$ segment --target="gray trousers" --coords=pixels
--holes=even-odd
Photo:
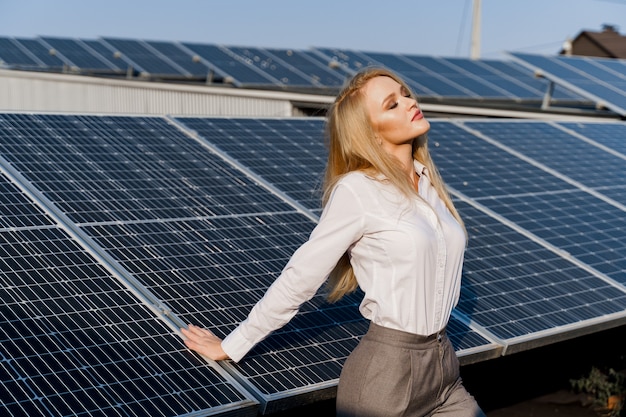
[[[430,336],[422,336],[383,327],[371,323],[368,331],[346,361],[340,376],[337,394],[336,405],[337,417],[389,417],[400,416],[423,417],[427,416],[450,417],[486,417],[475,400],[465,389],[460,378],[460,365],[453,347],[444,331]]]

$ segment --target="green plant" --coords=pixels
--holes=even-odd
[[[588,376],[570,380],[570,382],[574,390],[587,394],[595,406],[597,411],[602,415],[612,417],[619,416],[624,402],[624,397],[626,394],[626,375],[611,368],[606,373],[593,366]],[[611,403],[610,398],[617,399],[616,403]]]

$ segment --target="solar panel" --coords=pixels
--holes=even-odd
[[[27,51],[11,38],[0,38],[0,63],[10,67],[21,68],[29,68],[43,66],[43,63]]]
[[[465,202],[459,202],[458,208],[466,223],[470,237],[463,278],[468,282],[462,289],[462,296],[457,308],[475,322],[508,344],[507,354],[517,350],[515,344],[534,339],[533,343],[548,343],[550,332],[553,336],[576,324],[580,327],[588,326],[599,318],[622,314],[626,304],[626,295],[624,289],[600,278],[556,251],[550,249]],[[521,206],[528,214],[528,221],[516,221],[515,225],[536,233],[537,227],[529,227],[535,214],[551,204],[543,198],[518,197],[500,197],[494,200],[499,202],[499,206],[488,205],[497,213],[503,213],[505,207],[516,212],[515,208]],[[530,208],[543,199],[544,205],[531,211]],[[569,196],[558,202],[570,201]],[[560,232],[552,227],[554,233]]]
[[[449,63],[445,58],[434,57],[403,55],[404,59],[423,72],[425,77],[424,84],[428,86],[432,83],[439,86],[435,90],[439,95],[446,96],[476,97],[489,98],[487,97],[510,98],[514,97],[511,93],[494,86],[490,85],[481,78],[467,71],[463,68]],[[384,59],[384,54],[377,54],[376,56],[383,56],[378,59]],[[477,70],[475,64],[473,70]]]
[[[134,64],[134,68],[143,73],[153,76],[160,76],[183,77],[188,75],[187,71],[168,59],[160,55],[140,41],[129,39],[124,39],[102,38],[102,42],[108,44],[110,49],[120,52],[126,59]]]
[[[267,73],[267,78],[275,80],[276,85],[301,86],[307,87],[312,86],[319,86],[318,80],[312,78],[307,74],[287,64],[281,59],[280,59],[261,48],[225,46],[231,53],[237,55],[241,61],[243,61],[263,72]]]
[[[256,415],[257,402],[219,368],[208,365],[181,347],[179,338],[153,310],[125,286],[67,233],[4,176],[0,174],[1,206],[12,211],[2,218],[0,228],[0,371],[0,414],[14,416],[68,416],[73,415],[176,416],[196,413],[204,415],[231,415],[235,409],[239,415]]]
[[[346,69],[351,73],[354,73],[364,68],[378,64],[378,63],[373,60],[369,57],[364,55],[359,51],[350,50],[335,48],[314,48],[314,51],[331,62],[335,63]]]
[[[83,70],[97,70],[105,72],[113,72],[118,71],[121,69],[104,57],[85,45],[85,43],[77,39],[54,38],[50,37],[42,37],[40,40],[53,49],[58,51],[71,62],[71,65]]]
[[[477,60],[431,56],[420,56],[405,54],[346,50],[326,48],[318,48],[317,52],[320,57],[325,57],[328,63],[335,62],[354,72],[368,66],[384,66],[391,69],[403,77],[419,97],[460,98],[505,100],[518,102],[523,101],[541,101],[549,84],[544,80],[534,78],[532,72],[514,62],[490,60]],[[553,94],[554,102],[565,101],[576,103],[586,103],[585,99],[560,87]]]
[[[321,211],[321,183],[326,161],[326,152],[323,139],[324,118],[287,119],[227,118],[176,118],[188,128],[193,130],[220,150],[236,160],[269,183],[277,187],[303,206],[319,215]]]
[[[2,129],[10,140],[3,140],[2,151],[46,195],[158,299],[163,301],[181,321],[209,325],[223,337],[240,322],[276,276],[294,250],[305,241],[314,224],[311,219],[238,173],[206,149],[161,119],[35,115],[5,115],[9,129]],[[292,322],[257,346],[239,365],[228,365],[262,402],[261,410],[266,413],[302,402],[333,395],[341,365],[364,331],[367,322],[358,314],[359,293],[332,305],[325,304],[321,293],[304,305],[300,313]],[[495,345],[453,318],[455,331],[451,338],[469,356],[475,349],[494,350]],[[320,127],[318,119],[302,124],[271,119],[264,122],[266,132],[298,134]],[[298,156],[312,160],[303,149],[298,149]],[[30,128],[31,134],[22,136]]]
[[[157,329],[150,335],[191,362],[199,358],[187,351],[170,327],[189,322],[207,326],[225,337],[247,314],[314,227],[319,210],[319,182],[324,169],[323,120],[315,118],[179,118],[1,114],[0,119],[0,155],[70,223],[69,230],[83,237],[90,247],[130,277],[126,284],[167,307],[167,320],[162,321],[114,276],[109,277],[115,288],[106,290],[107,297],[114,297],[118,287],[133,300],[114,304],[115,313],[146,310]],[[541,122],[431,120],[431,149],[471,235],[463,275],[462,297],[449,323],[449,334],[460,358],[467,363],[560,340],[571,332],[592,332],[595,327],[623,320],[626,309],[624,250],[624,209],[582,186],[584,177],[576,179],[565,158],[550,169],[533,144],[519,150],[498,137],[519,134],[530,137],[554,135],[560,145],[550,153],[569,148],[573,139],[590,147],[591,157],[617,157],[608,144],[598,146],[588,143],[597,139],[583,126]],[[358,292],[333,305],[326,303],[321,292],[308,301],[291,322],[255,347],[240,363],[219,362],[243,389],[220,397],[227,400],[206,406],[211,413],[224,413],[233,402],[245,410],[257,410],[245,393],[253,393],[261,413],[269,413],[333,396],[342,363],[368,326],[357,310],[362,295]],[[54,223],[21,205],[5,203],[6,210],[25,214],[0,220],[11,231],[19,224],[29,229],[57,229]],[[71,259],[65,263],[84,265],[86,261],[72,262],[73,250],[54,254],[54,259]],[[610,187],[591,175],[598,194]],[[78,247],[96,268],[103,268],[85,250]],[[122,329],[134,321],[126,319],[115,323]],[[590,128],[609,136],[612,129]],[[626,188],[618,184],[611,191],[625,193]],[[4,246],[14,252],[24,240],[17,244]],[[158,404],[160,391],[149,399]],[[223,386],[232,389],[227,378]]]
[[[492,83],[498,83],[503,79],[510,79],[513,83],[521,85],[525,89],[518,93],[519,97],[540,97],[544,96],[549,86],[549,81],[545,79],[535,77],[533,73],[527,67],[519,65],[518,63],[506,60],[479,60],[480,64],[491,69],[502,78],[490,79]],[[559,85],[553,87],[552,99],[555,104],[562,102],[578,103],[587,105],[588,101],[583,97]],[[515,91],[514,85],[507,83],[508,87],[511,91]],[[530,89],[530,96],[524,92]]]
[[[206,65],[200,60],[194,59],[193,55],[178,46],[178,44],[173,42],[155,41],[145,41],[146,44],[154,49],[159,54],[175,63],[189,74],[195,77],[201,78],[206,77],[210,70],[210,67]]]
[[[198,44],[183,42],[182,45],[201,57],[224,73],[230,77],[231,83],[237,86],[250,85],[269,85],[276,84],[276,80],[271,78],[264,72],[258,70],[257,68],[238,59],[230,52],[226,49],[217,45],[203,44]]]
[[[81,39],[81,41],[85,46],[88,49],[100,56],[105,60],[113,63],[115,67],[127,71],[129,67],[132,67],[133,63],[127,60],[126,57],[120,54],[116,54],[117,51],[112,50],[101,41],[97,40]]]
[[[435,155],[441,154],[438,164],[448,184],[455,189],[551,245],[562,250],[564,255],[593,268],[599,276],[612,279],[623,284],[626,280],[625,270],[621,264],[626,248],[626,239],[623,233],[626,223],[623,207],[591,192],[584,186],[558,172],[567,172],[586,182],[591,181],[601,184],[600,176],[594,174],[598,169],[587,165],[579,166],[579,172],[569,168],[568,154],[576,160],[577,151],[563,145],[546,151],[532,141],[542,142],[541,135],[532,130],[525,129],[527,123],[514,121],[509,122],[469,121],[453,125],[433,121],[434,132],[438,132],[433,149]],[[530,123],[537,129],[558,130],[546,122]],[[545,158],[560,162],[549,169],[539,161]],[[581,173],[590,168],[589,181],[582,178]],[[601,157],[590,150],[589,157]],[[517,149],[517,153],[508,147],[502,148],[507,145]],[[526,142],[524,147],[515,142]],[[560,137],[556,131],[555,142]],[[471,164],[467,161],[478,161]]]
[[[50,69],[60,69],[69,63],[59,57],[56,51],[50,49],[36,39],[15,38],[15,42],[19,43],[23,47],[27,50],[47,67]]]
[[[572,90],[585,97],[596,102],[621,115],[626,115],[626,60],[620,60],[604,58],[557,56],[550,56],[516,53],[511,53],[511,56],[522,64],[536,71],[540,71],[545,77]]]
[[[309,77],[315,85],[322,87],[341,87],[344,83],[346,79],[346,75],[344,71],[338,71],[337,69],[331,68],[324,62],[320,61],[318,57],[308,51],[289,49],[279,49],[271,48],[264,51],[289,65],[295,70]]]
[[[609,123],[605,122],[601,123],[595,123],[587,122],[583,123],[571,122],[561,122],[559,125],[586,138],[621,155],[626,157],[626,140],[623,139],[626,137],[626,124],[621,122]]]
[[[311,219],[236,172],[227,164],[162,119],[55,116],[4,115],[1,150],[15,166],[27,173],[27,178],[147,288],[168,305],[181,321],[207,325],[223,336],[239,323],[277,275],[293,251],[304,241],[314,225]],[[326,395],[331,395],[343,357],[333,355],[356,343],[360,333],[353,334],[354,321],[365,321],[358,315],[357,300],[349,298],[335,305],[327,305],[320,294],[302,309],[302,317],[261,344],[236,371],[250,383],[258,383],[263,386],[252,386],[264,400],[264,409],[269,410],[302,400],[288,397],[319,397],[320,386],[330,390]],[[342,308],[355,310],[352,320],[335,315]],[[250,367],[255,361],[275,364],[273,369]],[[284,345],[285,340],[298,341],[303,347]],[[288,385],[270,383],[277,378],[290,381]],[[280,341],[280,352],[267,348]],[[336,338],[336,331],[345,334],[343,339]]]
[[[465,125],[524,155],[552,170],[583,186],[595,189],[602,187],[613,187],[626,186],[626,179],[624,175],[624,166],[626,162],[626,155],[622,155],[611,153],[593,143],[575,136],[553,124],[521,121],[517,122],[488,123],[476,122],[469,122]],[[567,152],[562,151],[567,148]]]

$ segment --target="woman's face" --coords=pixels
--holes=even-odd
[[[381,144],[388,152],[393,153],[400,146],[412,143],[415,138],[427,132],[431,126],[424,117],[415,99],[411,98],[408,93],[398,82],[387,76],[378,76],[368,81],[364,87],[365,102],[372,126]]]

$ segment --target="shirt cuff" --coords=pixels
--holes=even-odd
[[[249,350],[251,350],[254,344],[237,334],[237,329],[223,339],[221,343],[221,347],[231,360],[235,362],[239,362],[245,355]]]

